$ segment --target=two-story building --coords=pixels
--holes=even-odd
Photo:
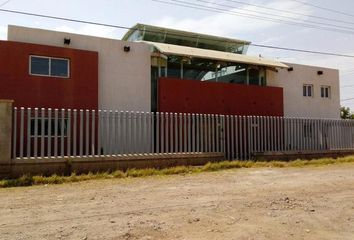
[[[251,42],[139,24],[128,31],[122,40],[109,39],[55,31],[14,26],[8,26],[8,41],[0,41],[0,83],[0,98],[15,99],[15,106],[28,107],[75,108],[92,109],[103,109],[129,111],[145,111],[209,113],[243,115],[300,117],[315,118],[339,118],[340,99],[338,70],[282,62],[257,56],[247,56],[247,49]]]

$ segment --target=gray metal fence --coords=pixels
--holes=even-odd
[[[27,158],[74,157],[111,156],[123,154],[172,153],[220,152],[224,153],[227,159],[251,159],[254,152],[344,149],[354,149],[354,121],[348,120],[314,119],[253,116],[237,116],[206,114],[132,112],[57,109],[48,109],[14,108],[13,153],[14,158]]]

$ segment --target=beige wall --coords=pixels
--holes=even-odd
[[[75,34],[45,30],[13,26],[9,26],[8,31],[8,40],[13,41],[32,43],[94,51],[99,52],[99,109],[131,111],[151,111],[151,66],[150,51],[147,45],[139,43],[126,42],[118,40],[101,38]],[[131,46],[131,52],[124,52],[122,48],[126,45]],[[65,38],[70,38],[72,43],[68,46],[63,44]]]
[[[332,118],[336,119],[340,118],[340,100],[339,77],[339,71],[335,69],[324,68],[290,63],[286,63],[289,67],[293,67],[293,71],[289,71],[286,69],[279,69],[278,72],[267,71],[267,81],[269,86],[282,87],[284,92],[284,116],[289,117],[300,117],[323,118]],[[311,84],[314,88],[314,93],[313,97],[303,97],[303,84]],[[331,94],[330,98],[321,98],[321,94],[320,89],[322,85],[331,87]],[[323,75],[318,75],[317,71],[323,71]]]

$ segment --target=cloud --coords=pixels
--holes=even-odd
[[[0,40],[6,40],[7,38],[7,27],[5,26],[0,26]]]
[[[118,36],[115,29],[107,27],[94,25],[84,25],[81,27],[76,28],[70,27],[66,25],[63,25],[56,28],[54,29],[57,31],[73,33],[78,34],[94,36],[108,38],[117,38]]]

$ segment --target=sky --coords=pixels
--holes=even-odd
[[[160,0],[41,0],[0,0],[0,8],[96,22],[131,27],[137,23],[144,23],[183,30],[210,34],[251,41],[251,43],[275,46],[354,55],[354,1],[350,0],[335,1],[331,0],[257,0]],[[354,58],[350,58],[302,53],[255,47],[250,47],[247,54],[272,58],[282,61],[340,69],[341,99],[354,98]],[[77,33],[110,38],[121,39],[126,30],[113,28],[26,16],[15,14],[0,12],[0,39],[6,40],[7,25],[16,25]],[[342,105],[350,107],[354,110],[354,100],[342,101]],[[194,8],[179,6],[175,4],[185,5],[187,1]],[[333,28],[342,28],[341,32],[334,32]],[[319,6],[323,9],[317,8],[311,5]],[[331,9],[331,12],[322,8]],[[316,28],[310,27],[314,25],[318,26]],[[300,22],[301,26],[295,25]],[[321,29],[317,29],[320,24]],[[246,3],[251,5],[240,4]]]

